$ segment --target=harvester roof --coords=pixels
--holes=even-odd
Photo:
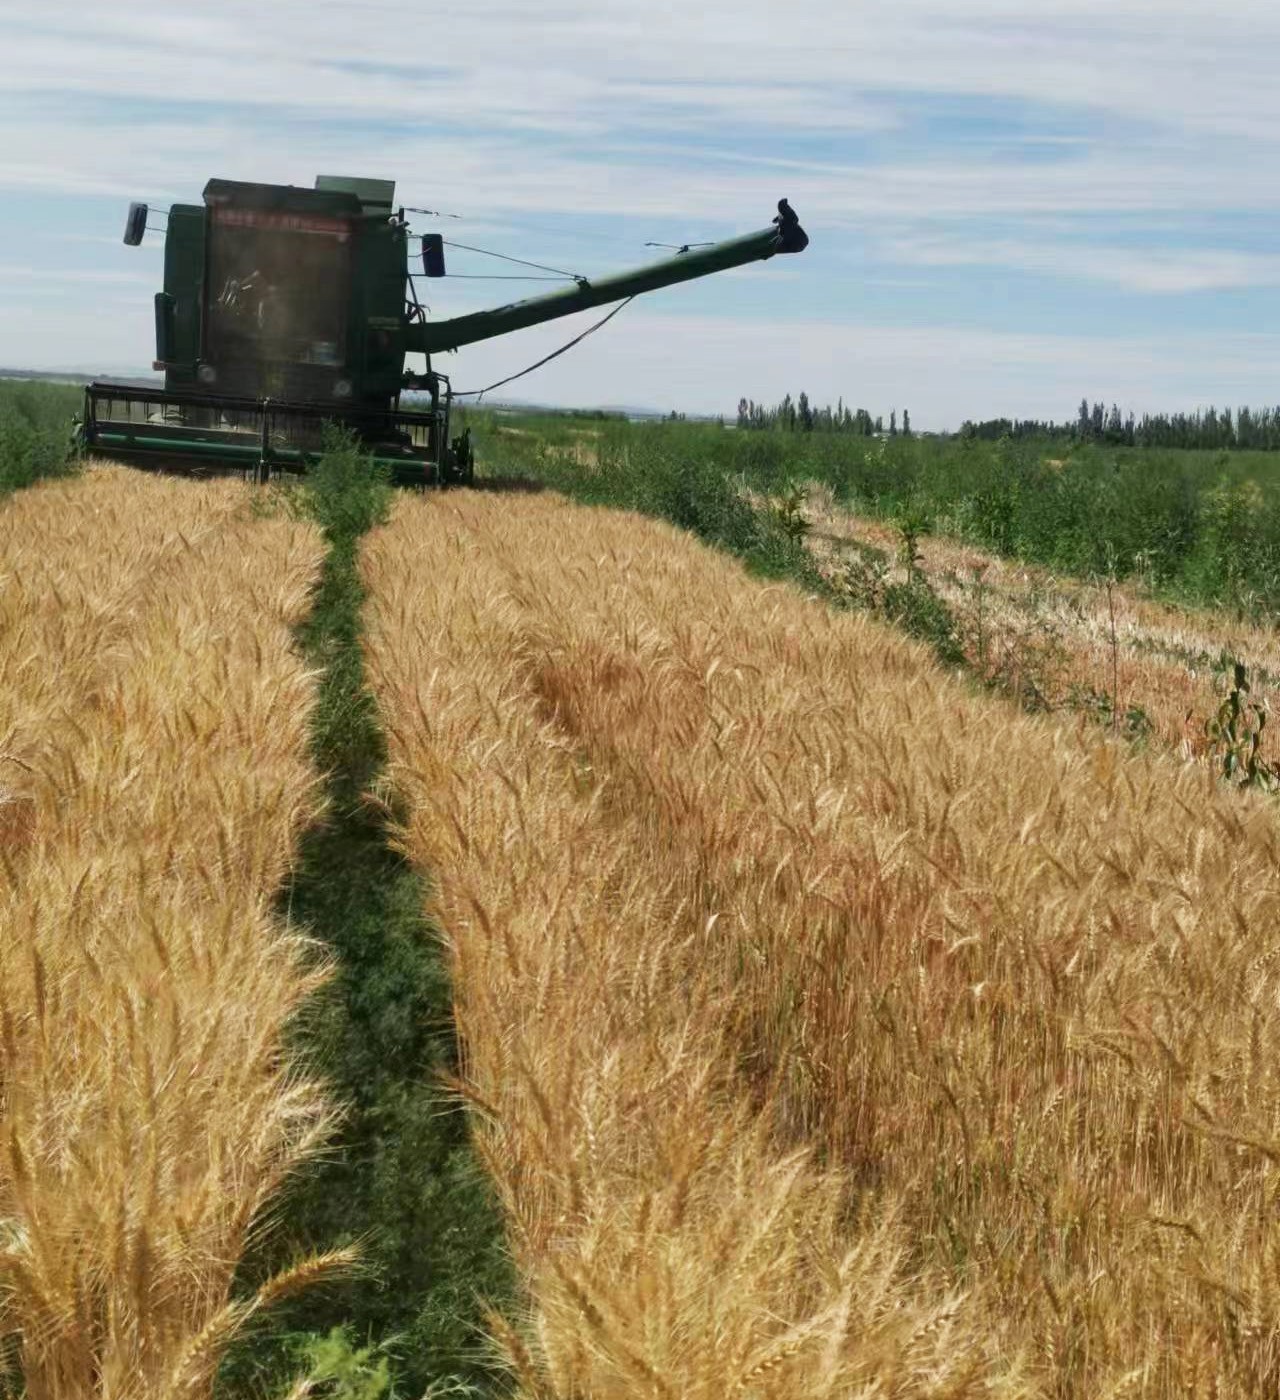
[[[213,178],[206,183],[203,196],[205,205],[210,207],[229,206],[241,209],[294,213],[326,214],[335,216],[390,215],[396,182],[376,179],[317,175],[315,188],[236,181]]]

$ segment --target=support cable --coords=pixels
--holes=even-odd
[[[474,397],[479,401],[485,394],[519,379],[543,366],[567,352],[603,326],[634,300],[634,295],[627,298],[611,310],[607,315],[560,348],[520,371],[479,390],[471,391],[459,391],[454,393],[454,398]]]
[[[545,276],[522,274],[473,274],[445,273],[446,278],[470,280],[514,280],[530,282],[561,281],[566,280],[559,276]]]
[[[445,239],[444,245],[496,258],[519,265],[533,268],[544,273],[553,273],[560,277],[581,283],[587,280],[583,275],[573,273],[531,261]]]

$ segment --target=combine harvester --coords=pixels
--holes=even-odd
[[[242,471],[261,483],[278,471],[304,472],[319,456],[325,423],[342,425],[403,484],[466,484],[473,478],[470,435],[449,436],[453,393],[447,376],[432,369],[432,355],[667,286],[807,247],[807,237],[784,199],[771,226],[743,237],[678,251],[676,255],[632,271],[599,279],[573,278],[573,285],[542,296],[442,321],[427,320],[410,274],[410,240],[420,238],[423,274],[445,276],[444,240],[440,234],[412,235],[391,181],[320,176],[312,189],[210,179],[200,205],[175,205],[168,211],[163,290],[155,296],[156,370],[164,370],[164,390],[99,381],[87,386],[80,437],[89,453],[157,470]],[[148,206],[131,205],[123,242],[139,245],[147,225]],[[405,391],[429,394],[430,407],[401,407]],[[425,355],[423,372],[405,371],[405,356]]]

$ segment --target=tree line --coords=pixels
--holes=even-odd
[[[889,436],[912,436],[909,412],[904,409],[900,428],[896,410],[891,411],[887,430],[882,416],[873,416],[864,408],[853,409],[841,399],[833,406],[814,407],[803,390],[794,402],[789,392],[777,405],[767,406],[744,397],[738,403],[737,426],[742,429],[777,429],[792,431],[840,432],[869,437],[887,432]]]
[[[1189,413],[1144,415],[1138,420],[1132,412],[1123,415],[1116,404],[1106,411],[1103,404],[1082,399],[1073,426],[1074,435],[1083,440],[1100,441],[1121,445],[1239,450],[1274,450],[1280,448],[1280,407],[1256,409],[1245,406],[1235,410],[1212,406]]]
[[[1227,450],[1280,450],[1280,408],[1207,408],[1184,413],[1141,415],[1083,397],[1073,420],[1063,421],[1005,418],[963,422],[959,436],[984,440],[1036,438],[1056,438],[1123,446]],[[804,391],[795,399],[788,393],[779,403],[769,406],[744,397],[738,403],[737,427],[741,429],[847,433],[858,436],[913,436],[909,412],[890,412],[887,427],[883,417],[849,405],[841,398],[835,406],[814,406]]]
[[[1074,419],[1067,422],[998,419],[964,423],[960,435],[991,440],[1002,438],[1051,437],[1121,446],[1175,448],[1207,450],[1280,450],[1280,408],[1253,409],[1246,406],[1235,410],[1213,406],[1186,413],[1136,415],[1131,411],[1123,413],[1118,405],[1091,401],[1082,398]]]

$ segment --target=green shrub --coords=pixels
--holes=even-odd
[[[382,1400],[391,1390],[390,1365],[385,1351],[374,1345],[356,1347],[351,1327],[334,1327],[325,1336],[311,1335],[299,1339],[296,1348],[306,1366],[305,1375],[310,1394],[329,1400]]]
[[[43,478],[66,474],[74,468],[76,455],[73,441],[72,416],[80,404],[82,392],[73,386],[56,385],[25,381],[0,382],[0,495],[28,486]]]
[[[741,509],[742,487],[775,500],[793,483],[823,482],[844,505],[888,520],[913,510],[986,549],[1084,577],[1115,567],[1118,579],[1135,575],[1192,603],[1230,603],[1253,615],[1280,607],[1280,453],[1195,451],[1076,443],[1065,439],[866,438],[850,434],[728,430],[711,423],[608,423],[602,426],[598,467],[582,467],[557,448],[569,441],[566,422],[544,417],[521,422],[525,435],[494,432],[495,420],[476,420],[482,469],[513,476],[525,472],[576,497],[653,512],[739,553],[749,550],[772,569],[785,560]]]

